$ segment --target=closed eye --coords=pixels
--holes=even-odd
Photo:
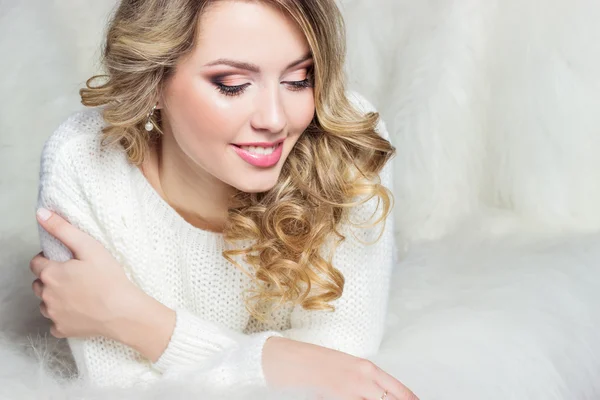
[[[229,86],[218,82],[214,82],[216,89],[223,94],[227,96],[236,96],[242,94],[245,89],[251,84],[249,83],[248,83],[240,85]]]
[[[310,79],[306,77],[306,79],[299,81],[294,81],[282,82],[284,83],[288,85],[289,85],[290,89],[294,91],[298,91],[303,89],[312,87],[313,85]]]

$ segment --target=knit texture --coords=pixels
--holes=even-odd
[[[369,229],[344,225],[339,229],[347,237],[334,254],[333,265],[341,271],[346,281],[342,297],[334,302],[335,311],[306,311],[299,306],[287,305],[275,311],[270,322],[261,323],[251,317],[244,306],[243,290],[252,286],[251,279],[222,257],[222,252],[227,246],[221,234],[201,230],[188,223],[160,197],[138,168],[130,164],[123,149],[118,146],[101,146],[101,129],[105,124],[100,109],[85,109],[72,115],[58,127],[46,143],[42,154],[38,205],[56,212],[102,243],[122,265],[128,278],[148,294],[176,311],[176,326],[167,348],[156,363],[152,363],[127,346],[103,337],[68,340],[78,368],[79,378],[98,386],[130,386],[152,382],[158,378],[194,368],[202,372],[204,378],[217,386],[242,385],[266,387],[262,366],[262,347],[270,336],[282,336],[335,349],[361,357],[373,355],[378,349],[383,335],[391,271],[394,259],[393,220],[390,213],[382,235],[381,224]],[[41,244],[45,255],[52,260],[65,261],[73,257],[68,249],[40,227]],[[377,199],[351,209],[350,220],[356,222],[369,220],[377,208]],[[364,112],[375,111],[374,107],[358,94],[350,92],[348,96],[356,108]],[[385,187],[392,189],[391,162],[383,168],[380,178]],[[376,128],[381,136],[390,139],[382,120]]]

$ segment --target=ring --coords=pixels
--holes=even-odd
[[[383,394],[380,398],[380,400],[384,400],[387,399],[388,393],[388,392],[386,389]]]

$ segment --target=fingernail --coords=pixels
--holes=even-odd
[[[37,213],[37,216],[43,221],[45,221],[49,219],[52,214],[50,211],[44,208],[39,208],[36,213]]]

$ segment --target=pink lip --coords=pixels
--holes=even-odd
[[[232,145],[234,150],[243,160],[252,165],[258,167],[267,168],[276,165],[279,161],[282,155],[283,144],[283,140],[272,144],[262,145],[257,143],[253,144]],[[276,149],[270,154],[266,155],[258,154],[254,154],[247,151],[237,146],[242,146],[271,147],[277,145]]]
[[[262,142],[242,143],[237,143],[233,145],[237,146],[246,146],[265,147],[273,147],[284,142],[285,139],[280,139],[280,140],[273,142]]]

